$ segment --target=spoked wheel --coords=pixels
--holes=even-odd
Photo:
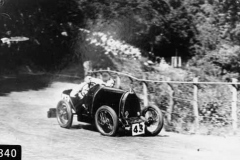
[[[95,115],[95,124],[98,130],[102,135],[109,136],[114,136],[116,133],[118,126],[118,119],[116,114],[114,110],[111,108],[107,106],[101,106],[97,111]]]
[[[151,106],[150,106],[142,110],[142,116],[147,120],[145,130],[146,128],[146,135],[153,136],[158,135],[163,127],[163,117],[161,111],[157,106],[153,105]]]
[[[60,102],[59,100],[59,104],[58,102],[56,113],[57,111],[57,119],[60,126],[64,128],[70,128],[72,125],[73,115],[71,107],[69,103],[63,100],[61,100]]]

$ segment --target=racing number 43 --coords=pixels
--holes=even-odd
[[[132,124],[132,134],[133,136],[138,135],[144,134],[145,132],[145,125],[143,121],[142,123],[140,123]]]
[[[141,124],[137,125],[135,125],[134,130],[135,133],[142,132],[143,130],[143,125]],[[138,128],[138,126],[139,126],[139,127]]]

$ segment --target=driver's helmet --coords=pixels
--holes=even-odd
[[[110,79],[110,75],[107,73],[103,73],[102,75],[102,79],[105,83]]]

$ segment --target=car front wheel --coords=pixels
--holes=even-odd
[[[103,135],[108,136],[112,136],[116,135],[116,134],[118,127],[118,119],[116,113],[113,109],[108,106],[101,106],[97,111],[95,115],[95,124],[99,132]]]
[[[72,110],[70,104],[67,102],[63,100],[60,100],[62,101],[58,101],[60,102],[58,103],[56,111],[57,117],[58,122],[61,127],[66,128],[70,128],[72,126],[73,116]]]
[[[154,105],[150,106],[149,106],[142,110],[142,115],[146,120],[146,128],[145,126],[146,131],[146,135],[151,136],[155,136],[159,134],[163,127],[163,118],[161,110],[156,106]]]

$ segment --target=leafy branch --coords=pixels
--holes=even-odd
[[[2,16],[7,18],[10,19],[11,19],[10,15],[6,13],[1,13]],[[0,0],[0,7],[4,5],[5,1],[4,0]]]

